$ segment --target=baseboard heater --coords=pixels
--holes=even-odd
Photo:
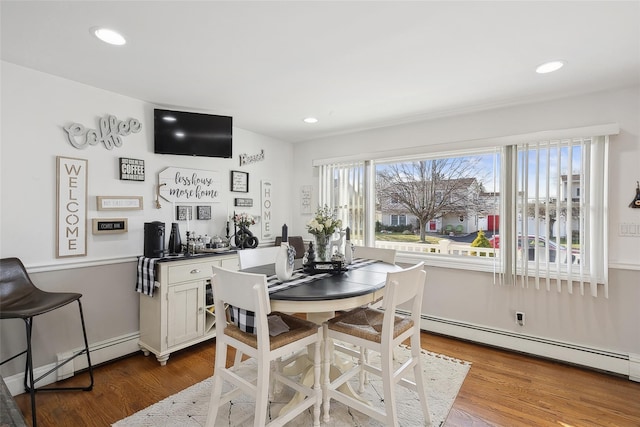
[[[589,347],[561,341],[534,336],[473,324],[422,314],[421,319],[421,329],[426,331],[453,337],[526,354],[550,359],[593,369],[626,376],[631,380],[640,382],[640,355],[627,354]]]
[[[92,365],[95,366],[136,352],[140,350],[138,345],[139,337],[139,332],[129,334],[90,344],[89,349]],[[86,357],[79,357],[64,365],[39,381],[37,386],[44,386],[73,376],[75,372],[88,368]],[[21,372],[3,379],[12,396],[19,394],[24,393],[24,372]],[[55,362],[47,365],[34,368],[34,376],[37,378],[55,367]],[[69,354],[82,350],[80,348],[57,354],[58,360],[64,360]]]

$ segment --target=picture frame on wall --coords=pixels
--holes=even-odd
[[[249,193],[249,172],[235,171],[232,170],[230,180],[230,191],[234,192],[238,192]]]
[[[180,221],[191,220],[193,219],[192,207],[190,206],[176,206],[176,220]]]
[[[198,206],[196,207],[197,211],[197,219],[200,220],[210,220],[211,218],[211,206]]]

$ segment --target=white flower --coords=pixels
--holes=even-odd
[[[312,234],[317,235],[331,235],[342,228],[342,224],[341,220],[337,219],[335,212],[325,205],[325,206],[321,208],[319,207],[314,218],[307,223],[307,231]]]

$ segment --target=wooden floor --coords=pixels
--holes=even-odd
[[[468,426],[535,426],[580,427],[599,426],[640,427],[640,384],[626,379],[444,337],[422,333],[422,345],[424,349],[469,361],[472,365],[446,422],[445,427]],[[153,356],[145,357],[141,353],[95,368],[95,389],[90,392],[54,392],[37,394],[38,412],[38,423],[40,427],[55,426],[107,426],[189,386],[211,376],[215,352],[213,340],[171,355],[167,365],[161,368]],[[15,397],[18,404],[31,426],[30,405],[28,395],[23,394]],[[64,383],[86,380],[86,375],[77,375]]]

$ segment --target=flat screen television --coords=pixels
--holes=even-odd
[[[232,117],[189,112],[158,109],[154,109],[154,152],[160,154],[168,154],[228,158],[232,158]]]

